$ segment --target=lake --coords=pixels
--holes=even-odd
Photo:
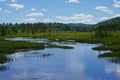
[[[7,55],[7,57],[11,58],[11,60],[3,65],[0,65],[0,80],[120,80],[120,59],[118,58],[98,58],[98,55],[102,53],[97,51],[92,50],[92,48],[99,45],[100,44],[89,44],[85,43],[69,42],[49,42],[48,40],[42,39],[21,38],[20,37],[18,38],[7,38],[7,40],[17,40],[34,42],[41,43],[49,43],[54,44],[65,45],[74,47],[73,49],[69,49],[53,48],[46,48],[42,50],[32,50],[21,52],[17,52]],[[44,54],[51,54],[45,56]]]

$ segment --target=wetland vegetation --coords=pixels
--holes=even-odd
[[[17,24],[4,24],[6,23],[0,24],[0,52],[1,54],[6,53],[11,53],[17,50],[18,49],[43,49],[45,48],[45,44],[40,43],[36,43],[21,41],[6,41],[5,38],[16,37],[27,37],[38,38],[42,38],[47,39],[51,41],[56,41],[60,42],[70,40],[74,40],[75,42],[86,43],[99,43],[103,44],[103,46],[99,46],[92,49],[100,51],[103,50],[108,50],[112,51],[110,53],[106,53],[98,56],[101,57],[105,57],[109,55],[112,56],[119,57],[120,49],[120,22],[119,24],[120,18],[118,17],[116,18],[114,18],[107,21],[101,22],[97,24],[93,25],[84,25],[84,26],[80,24],[74,25],[74,29],[72,25],[73,24],[69,24],[55,23],[41,23],[29,24],[31,23],[23,24],[25,23]],[[67,48],[71,49],[74,47],[64,46],[50,45],[47,47],[65,48],[63,49]],[[79,29],[81,30],[78,30]]]

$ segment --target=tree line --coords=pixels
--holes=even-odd
[[[87,26],[88,27],[84,26],[73,26],[75,27],[71,26],[67,25],[68,24],[58,23],[23,23],[19,24],[15,23],[16,24],[8,23],[2,23],[4,24],[0,24],[0,35],[3,36],[7,35],[8,34],[15,34],[19,32],[20,33],[21,32],[32,33],[33,34],[39,32],[45,32],[60,31],[90,31],[93,29],[91,28]]]
[[[16,23],[14,24],[10,23],[6,23],[0,24],[0,36],[4,36],[8,34],[13,34],[26,32],[24,33],[30,33],[34,34],[38,32],[45,32],[60,31],[70,31],[85,32],[96,31],[96,33],[99,37],[99,35],[103,36],[101,35],[106,34],[106,31],[120,31],[120,17],[116,17],[116,18],[111,19],[98,23],[93,25],[87,24],[83,24],[79,23],[79,24],[72,23],[68,24],[58,23],[39,23],[41,22],[37,23],[22,23],[18,24]]]

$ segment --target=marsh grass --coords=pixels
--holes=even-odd
[[[0,64],[4,64],[5,63],[9,60],[6,56],[5,54],[0,54]]]
[[[0,53],[11,53],[18,49],[43,49],[46,47],[42,44],[34,43],[29,42],[17,41],[6,41],[2,40],[4,41],[0,41]]]
[[[42,38],[49,39],[51,41],[56,41],[57,38],[61,43],[61,41],[74,40],[77,42],[84,43],[101,43],[106,46],[100,46],[92,49],[99,50],[109,50],[113,52],[113,53],[115,52],[116,54],[120,52],[120,31],[114,32],[116,31],[112,32],[113,31],[109,32],[106,33],[110,34],[109,33],[111,34],[108,36],[101,37],[94,35],[97,33],[93,32],[76,32],[66,31],[68,32],[62,31],[55,31],[49,32],[45,31],[47,32],[37,32],[34,34],[28,33],[22,32],[24,33],[18,33],[11,35],[7,35],[4,37],[27,37],[38,38]],[[44,48],[43,46],[41,47],[40,45],[31,43],[19,42],[12,42],[2,41],[0,42],[2,46],[0,46],[0,52],[7,52],[11,51],[15,49],[28,48]],[[48,47],[57,47],[59,46],[54,45],[52,45],[50,46]],[[64,48],[68,48],[69,47],[60,46],[58,47]],[[3,40],[2,38],[1,40]],[[5,47],[2,47],[3,46]],[[13,48],[10,48],[11,47]]]
[[[107,46],[96,46],[98,47],[94,47],[91,49],[101,51],[105,51],[109,50]]]
[[[109,53],[100,54],[98,57],[120,57],[120,52],[107,52]]]

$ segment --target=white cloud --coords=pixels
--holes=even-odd
[[[33,23],[38,22],[35,18],[27,18],[29,19],[25,19],[24,21],[29,23]]]
[[[79,14],[73,14],[73,15],[68,17],[66,16],[57,16],[55,17],[61,21],[59,22],[68,23],[83,23],[92,24],[96,23],[94,20],[94,16],[93,15],[89,15],[88,13],[88,15],[81,13]]]
[[[0,2],[5,2],[7,0],[0,0]]]
[[[113,18],[116,17],[120,17],[120,14],[117,14],[113,16]]]
[[[31,8],[31,11],[35,11],[36,9],[35,8]]]
[[[120,8],[120,1],[116,0],[112,0],[114,1],[114,5],[112,5],[116,8]]]
[[[80,3],[79,0],[68,0],[65,2],[70,3]]]
[[[0,11],[2,11],[2,8],[0,8]]]
[[[24,5],[20,4],[12,3],[13,4],[8,4],[8,6],[9,6],[16,9],[16,10],[24,8]]]
[[[110,17],[102,17],[98,20],[103,21],[110,19]]]
[[[44,9],[43,7],[42,11],[46,11],[45,7]]]
[[[98,20],[100,21],[104,21],[110,19],[117,17],[120,17],[120,14],[116,14],[110,17],[102,17]]]
[[[15,0],[9,0],[12,2],[18,2]]]
[[[110,10],[105,6],[98,6],[94,9],[99,10],[103,12],[112,13],[113,11],[114,10]]]
[[[48,19],[44,19],[43,22],[46,23],[52,22],[52,20]]]
[[[42,16],[45,14],[41,13],[30,13],[26,15],[32,17]]]

